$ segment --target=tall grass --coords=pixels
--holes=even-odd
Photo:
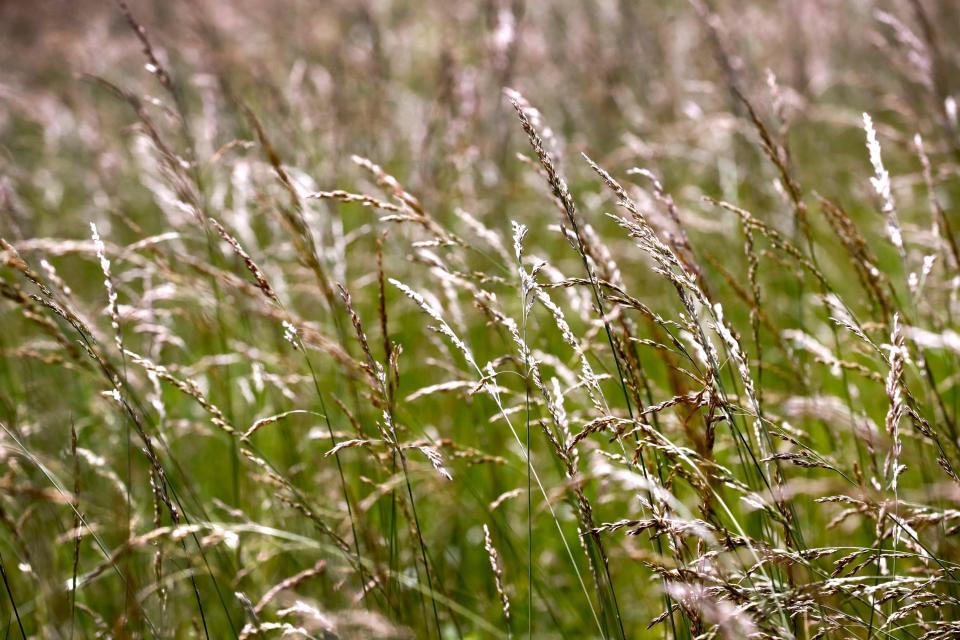
[[[225,0],[7,4],[0,6],[0,295],[0,578],[0,620],[7,636],[49,638],[878,638],[960,638],[960,431],[957,202],[960,197],[959,47],[949,25],[960,24],[960,7],[947,0],[745,2],[332,2]]]

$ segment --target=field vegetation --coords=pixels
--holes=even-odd
[[[0,2],[0,631],[9,638],[650,638],[943,639],[960,637],[960,219],[959,4],[953,0],[664,0],[660,2],[533,0],[193,0],[106,2]]]

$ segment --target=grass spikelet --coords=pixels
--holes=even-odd
[[[896,207],[893,200],[890,176],[883,164],[881,149],[871,115],[863,113],[863,126],[865,130],[870,161],[875,174],[870,181],[882,204],[882,212],[885,217],[887,234],[891,244],[895,247],[902,257],[905,257],[905,251],[902,231],[896,213]]]
[[[488,526],[484,523],[483,527],[484,537],[484,547],[488,555],[491,569],[494,577],[495,586],[501,602],[501,606],[505,621],[509,630],[510,622],[510,602],[504,587],[503,580],[503,573],[500,561],[500,557],[495,547],[494,547]]]

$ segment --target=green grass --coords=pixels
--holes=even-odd
[[[960,148],[954,96],[960,53],[946,28],[960,17],[952,3],[574,3],[267,3],[206,0],[197,3],[0,7],[0,185],[0,569],[0,624],[5,637],[624,638],[945,638],[956,637],[960,479],[956,238]],[[871,114],[883,167],[873,165],[862,112]]]

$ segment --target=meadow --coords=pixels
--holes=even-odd
[[[171,0],[0,2],[0,631],[4,638],[406,638],[960,639],[960,121],[960,4],[952,0],[544,0]]]

